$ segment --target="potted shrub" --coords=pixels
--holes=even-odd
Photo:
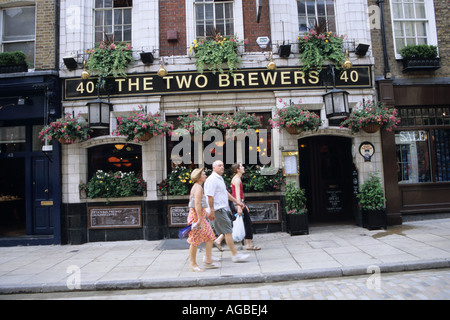
[[[115,172],[104,172],[99,169],[94,175],[86,184],[80,184],[79,189],[81,193],[85,193],[87,197],[92,199],[97,198],[114,198],[138,196],[142,196],[147,189],[147,185],[140,175],[133,172],[128,173],[119,171]]]
[[[358,107],[353,109],[348,118],[341,123],[341,128],[347,127],[354,133],[360,132],[361,129],[368,133],[374,133],[381,129],[381,130],[392,131],[392,129],[396,128],[400,121],[397,110],[394,108],[388,108],[382,102],[368,101],[363,100]]]
[[[90,71],[97,73],[99,77],[98,84],[99,88],[103,88],[105,84],[105,80],[108,76],[112,76],[116,78],[121,77],[127,77],[126,72],[125,72],[129,65],[134,61],[132,55],[132,49],[131,45],[124,43],[115,43],[107,37],[107,40],[100,43],[93,49],[88,50],[89,58],[86,65]]]
[[[385,199],[380,177],[375,174],[371,174],[368,180],[361,185],[359,192],[357,196],[360,212],[362,216],[362,226],[370,230],[384,228],[385,230],[387,226],[385,206]]]
[[[331,32],[326,32],[326,23],[317,24],[317,20],[314,27],[308,32],[298,37],[297,39],[300,55],[300,62],[302,65],[301,69],[306,72],[314,70],[320,72],[324,63],[328,61],[334,64],[337,69],[340,69],[345,60],[345,55],[343,51],[343,41],[344,37]]]
[[[118,136],[126,136],[127,141],[139,142],[148,141],[154,136],[163,136],[167,133],[171,133],[173,129],[173,125],[161,119],[162,117],[160,113],[156,113],[154,114],[145,112],[139,105],[139,110],[133,110],[132,115],[126,118],[117,117],[118,125],[114,133]]]
[[[198,72],[203,73],[206,68],[216,75],[216,72],[225,73],[222,67],[224,63],[227,65],[229,74],[233,75],[234,70],[236,70],[241,61],[237,52],[239,46],[246,42],[244,41],[239,41],[236,36],[225,37],[218,33],[217,33],[212,36],[207,38],[203,38],[199,40],[194,40],[194,44],[190,46],[189,52],[194,52],[195,62]]]
[[[286,187],[285,194],[285,198],[287,218],[287,229],[291,235],[305,234],[309,234],[308,218],[307,214],[305,190],[296,186],[295,183],[291,182]]]
[[[38,137],[44,141],[47,140],[57,139],[61,144],[73,144],[77,142],[86,140],[90,138],[89,134],[91,131],[88,124],[84,119],[80,121],[81,117],[77,119],[73,118],[71,114],[66,114],[65,117],[56,120],[43,128],[40,132]]]
[[[317,131],[320,126],[322,122],[319,115],[297,104],[291,103],[288,107],[284,103],[284,107],[275,111],[274,119],[270,120],[272,128],[286,129],[290,134],[298,134],[304,131],[308,130]]]
[[[28,72],[28,65],[26,60],[26,56],[23,52],[19,51],[15,51],[11,52],[4,52],[0,53],[0,73],[7,73],[24,72]]]
[[[440,68],[439,60],[438,56],[437,47],[432,45],[409,45],[401,49],[400,54],[402,55],[403,71],[416,70],[435,70]]]

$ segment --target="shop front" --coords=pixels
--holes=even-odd
[[[414,80],[409,83],[399,80],[387,83],[390,90],[385,90],[382,84],[380,92],[382,97],[389,98],[399,111],[401,119],[401,125],[392,133],[384,133],[383,138],[383,150],[386,181],[388,209],[393,213],[396,221],[429,217],[450,213],[450,204],[449,200],[450,188],[450,125],[449,86],[437,80]]]
[[[327,70],[305,74],[296,67],[272,69],[244,69],[236,71],[233,77],[227,74],[198,73],[194,71],[172,72],[162,77],[154,73],[129,75],[126,79],[118,78],[107,79],[105,89],[99,96],[111,103],[109,134],[99,134],[84,142],[62,146],[62,172],[63,198],[62,215],[63,243],[83,243],[93,241],[131,240],[142,239],[151,240],[175,237],[186,222],[188,197],[189,172],[195,167],[204,167],[210,171],[213,160],[221,160],[228,166],[241,161],[248,169],[247,183],[253,182],[251,191],[246,192],[247,203],[252,210],[254,225],[257,232],[286,231],[286,225],[282,181],[292,181],[307,188],[312,221],[333,221],[354,219],[354,171],[358,172],[356,179],[363,179],[369,172],[382,171],[380,133],[352,135],[350,131],[326,119],[323,96],[327,91],[325,83]],[[262,118],[261,126],[256,130],[256,145],[252,145],[251,139],[224,139],[227,133],[219,131],[223,139],[207,135],[186,140],[175,135],[155,136],[148,141],[126,141],[126,137],[114,135],[118,117],[128,117],[139,105],[148,113],[162,113],[162,118],[178,127],[180,116],[191,115],[195,116],[233,114],[242,110]],[[80,188],[100,172],[111,172],[114,177],[119,173],[135,173],[147,184],[143,192],[122,197],[92,198]],[[269,123],[280,104],[291,102],[299,104],[321,116],[323,122],[318,131],[292,134],[271,127]],[[87,120],[89,111],[87,104],[96,98],[95,79],[67,78],[64,82],[64,112],[79,114]],[[350,106],[354,107],[363,99],[374,95],[370,66],[361,65],[345,71],[348,77],[339,73],[335,81],[337,87],[346,89],[349,93]],[[283,176],[284,162],[283,154],[287,151],[299,152],[298,170],[293,174]],[[369,142],[376,148],[371,162],[355,152],[363,142]]]
[[[61,195],[59,145],[50,146],[43,150],[43,142],[38,138],[39,133],[49,119],[56,118],[60,112],[59,81],[57,76],[50,72],[37,72],[30,76],[3,75],[0,79],[0,158],[1,169],[0,176],[0,246],[54,244],[60,243],[60,199]]]

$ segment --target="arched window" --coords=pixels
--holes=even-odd
[[[101,145],[93,147],[88,150],[88,175],[90,179],[97,171],[101,170],[105,172],[114,172],[118,171],[127,172],[134,172],[137,174],[142,174],[142,147],[138,145],[118,143]]]

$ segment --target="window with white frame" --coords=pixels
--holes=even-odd
[[[27,7],[22,7],[6,8],[0,11],[1,29],[1,48],[2,52],[23,51],[27,57],[27,61],[32,68],[34,66],[35,52],[36,26],[36,14],[34,5]]]
[[[194,0],[196,28],[196,38],[207,37],[217,33],[226,36],[230,36],[234,35],[234,24],[233,1],[198,0]]]
[[[132,8],[133,0],[95,0],[95,42],[97,43],[105,40],[105,34],[108,38],[112,38],[117,42],[131,42],[132,38]]]
[[[315,20],[319,25],[322,23],[326,23],[326,31],[336,32],[335,5],[335,0],[298,0],[297,3],[298,14],[299,28],[299,32],[303,33],[308,31],[315,26]]]
[[[399,53],[402,48],[408,45],[423,44],[435,45],[436,43],[434,13],[434,9],[432,0],[392,0],[391,3],[394,41],[397,58],[400,58]]]

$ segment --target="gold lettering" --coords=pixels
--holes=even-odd
[[[231,83],[230,84],[229,75],[227,74],[219,74],[219,87],[229,87]]]
[[[206,76],[204,75],[200,75],[196,77],[195,82],[196,86],[200,88],[203,88],[207,86],[208,82],[208,80]],[[199,78],[203,78],[204,83],[201,85],[199,81]]]
[[[286,71],[282,72],[281,73],[281,84],[284,85],[290,85],[291,83],[290,76],[290,72]]]
[[[311,71],[309,74],[309,83],[313,84],[317,84],[319,81],[319,72],[315,71]]]
[[[305,73],[302,71],[295,71],[294,74],[294,82],[297,86],[298,85],[300,80],[301,80],[302,84],[305,84],[306,80],[305,82]]]
[[[123,88],[122,90],[122,83],[127,79],[115,79],[116,82],[118,82],[118,91],[121,92],[122,92]]]
[[[258,73],[254,72],[252,72],[248,74],[249,80],[249,86],[257,86],[259,84],[258,81]]]
[[[139,78],[136,78],[136,80],[133,84],[131,77],[129,80],[128,89],[131,93],[133,87],[135,87],[137,92],[138,91],[139,91],[140,86],[139,85]]]
[[[235,73],[234,76],[234,85],[235,87],[239,85],[236,83],[240,82],[241,84],[241,86],[245,86],[245,84],[244,75],[239,73],[240,74]]]
[[[188,80],[187,77],[183,75],[181,78],[181,80],[179,76],[176,77],[177,83],[178,81],[178,87],[181,89],[184,85],[186,88],[190,88],[192,78],[192,74],[191,76],[190,74]]]
[[[271,73],[273,72],[268,72],[266,73],[262,72],[261,75],[264,85],[268,85],[269,82],[269,80],[271,85],[275,85],[278,73],[277,72]]]
[[[171,86],[170,88],[170,80],[173,79],[173,76],[166,76],[162,78],[165,80],[166,80],[166,89],[169,90],[170,90]]]
[[[152,91],[153,89],[153,79],[152,77],[150,78],[144,78],[143,81],[143,86],[144,86],[143,90],[146,91]]]

